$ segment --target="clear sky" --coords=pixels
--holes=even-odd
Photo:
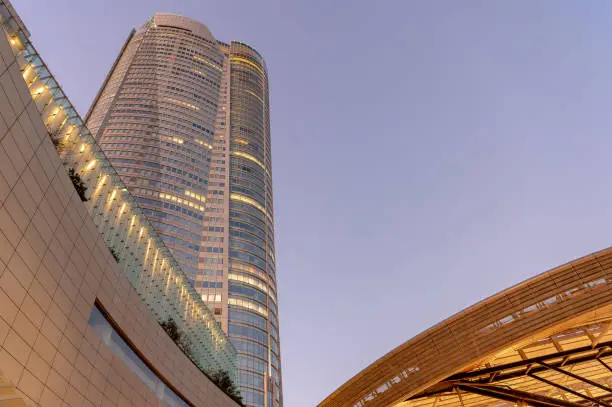
[[[608,0],[417,0],[196,0],[53,0],[12,0],[33,35],[33,41],[73,102],[84,115],[129,31],[157,11],[177,12],[204,22],[218,39],[247,41],[265,56],[270,74],[280,319],[285,401],[286,407],[312,407],[374,359],[440,320],[489,295],[568,260],[610,245],[612,224],[612,3]]]

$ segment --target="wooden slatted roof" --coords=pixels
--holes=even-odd
[[[534,398],[525,405],[588,405],[596,400],[603,406],[612,405],[612,394],[607,390],[612,384],[612,308],[612,247],[589,255],[543,273],[495,295],[468,308],[402,344],[367,367],[325,399],[318,407],[448,407],[505,406],[519,403],[511,394],[531,394]],[[539,361],[529,368],[512,366],[522,361],[529,361],[547,357],[542,363],[559,370],[543,368]],[[482,369],[499,370],[495,375],[477,376]],[[569,376],[566,372],[572,373],[592,383]]]

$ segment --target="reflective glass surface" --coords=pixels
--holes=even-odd
[[[139,377],[141,381],[155,393],[157,397],[170,407],[190,407],[190,405],[183,400],[156,375],[123,339],[120,334],[116,331],[97,306],[93,307],[89,320],[89,324],[98,335],[104,344],[109,347],[112,352],[120,358],[135,375]]]

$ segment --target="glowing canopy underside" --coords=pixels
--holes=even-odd
[[[416,407],[444,407],[509,406],[514,405],[575,407],[593,405],[612,406],[612,247],[584,257],[541,274],[478,303],[414,337],[376,361],[339,388],[321,403],[319,407],[370,407],[387,406]]]

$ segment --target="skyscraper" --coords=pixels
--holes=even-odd
[[[224,43],[217,41],[205,26],[191,19],[169,14],[155,14],[152,19],[131,33],[108,75],[87,116],[87,124],[124,182],[186,273],[191,276],[194,287],[228,333],[238,352],[239,384],[246,405],[271,407],[283,405],[277,309],[268,77],[264,60],[256,50],[241,42]]]

